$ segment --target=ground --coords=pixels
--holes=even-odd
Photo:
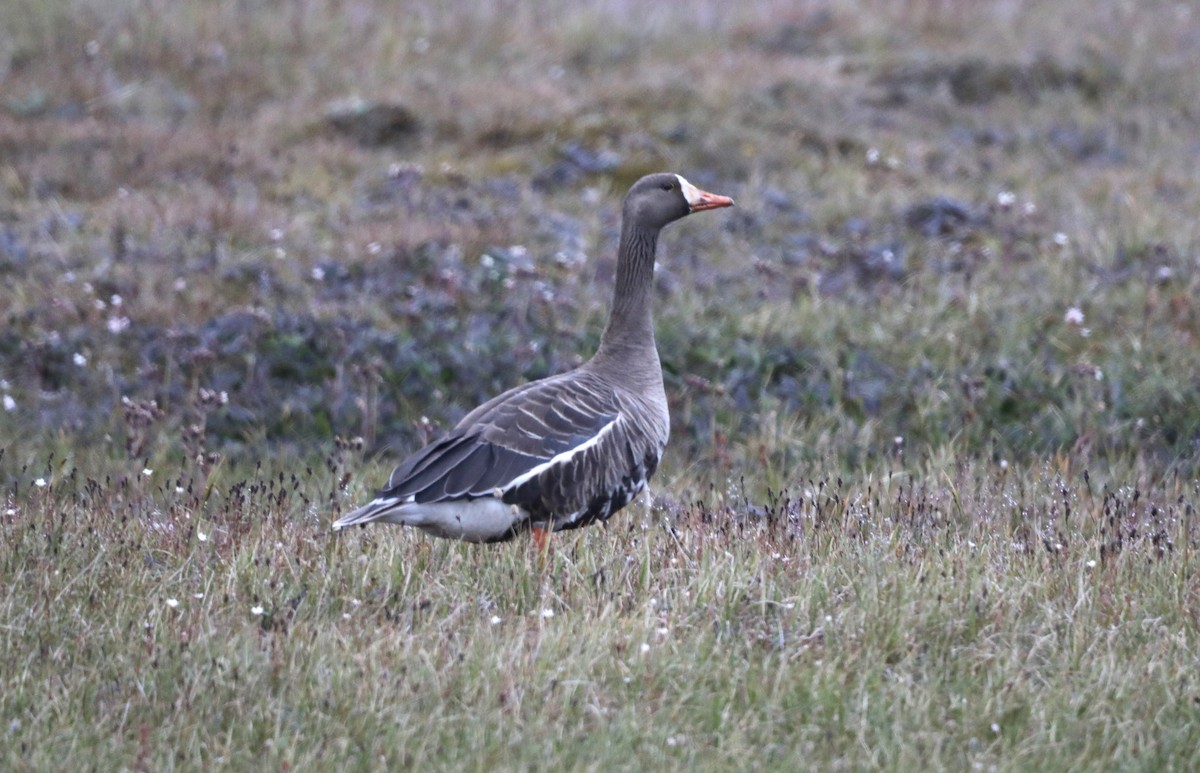
[[[1200,186],[1200,13],[1184,2],[891,0],[664,4],[616,0],[497,4],[17,0],[0,11],[0,640],[0,766],[5,769],[330,768],[578,768],[1194,769],[1200,762],[1199,400]],[[557,536],[547,558],[524,542],[470,547],[384,527],[333,535],[331,521],[372,494],[396,461],[501,389],[577,365],[595,349],[607,310],[622,192],[642,173],[666,169],[737,200],[737,208],[688,218],[664,232],[657,275],[658,336],[672,412],[672,440],[651,492],[603,527]]]

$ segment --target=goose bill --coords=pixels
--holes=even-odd
[[[681,185],[681,189],[689,207],[689,212],[693,213],[701,211],[733,206],[734,202],[732,198],[708,192],[696,187],[682,177],[677,175]]]

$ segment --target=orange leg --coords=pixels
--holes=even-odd
[[[534,525],[531,530],[533,539],[537,546],[539,554],[543,555],[547,554],[549,548],[550,532]]]

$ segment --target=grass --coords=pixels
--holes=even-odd
[[[1194,13],[1180,3],[968,2],[695,3],[684,9],[617,0],[479,9],[434,3],[262,6],[58,0],[0,10],[0,648],[0,765],[5,769],[348,768],[1195,769],[1200,759],[1197,405],[1199,212]],[[561,536],[544,562],[524,543],[472,548],[383,527],[334,537],[327,524],[369,494],[398,457],[506,386],[574,366],[596,345],[610,288],[619,196],[637,175],[666,167],[738,200],[738,209],[687,219],[663,236],[657,328],[673,415],[672,441],[653,493],[602,528]],[[326,122],[327,106],[350,95],[403,105],[417,121],[379,145],[341,135]]]

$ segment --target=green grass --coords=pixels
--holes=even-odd
[[[434,3],[254,4],[21,0],[0,12],[0,643],[0,768],[7,770],[220,768],[1189,770],[1200,766],[1199,402],[1200,226],[1196,12],[1177,2],[938,2],[934,0],[645,4],[628,0],[506,4],[503,11]],[[504,387],[571,367],[595,349],[609,296],[619,196],[643,172],[671,168],[739,204],[674,225],[662,238],[657,316],[673,437],[653,492],[602,528],[559,537],[545,562],[525,543],[473,548],[382,527],[334,537],[328,523],[372,492],[395,460]],[[390,145],[361,145],[326,125],[327,105],[351,95],[406,105],[420,129]]]

